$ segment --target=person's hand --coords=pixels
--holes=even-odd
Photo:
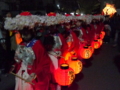
[[[15,66],[13,64],[12,67],[9,72],[13,72],[15,70]]]
[[[27,83],[31,82],[36,78],[36,74],[34,73],[30,74],[30,75],[26,80]]]

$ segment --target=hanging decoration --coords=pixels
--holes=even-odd
[[[115,7],[114,4],[112,4],[106,3],[106,6],[103,10],[104,15],[110,15],[111,18],[116,12],[117,12]]]

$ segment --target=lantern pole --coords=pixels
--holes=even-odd
[[[27,82],[26,79],[23,78],[12,72],[9,73],[15,76],[24,81]],[[29,81],[30,84],[35,85],[34,83],[30,82]]]

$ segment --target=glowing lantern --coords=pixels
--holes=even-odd
[[[65,53],[64,58],[65,56],[65,60],[70,60],[72,55],[76,54],[76,53],[73,49],[73,51]]]
[[[72,59],[70,63],[69,62],[69,67],[73,69],[75,74],[77,74],[81,72],[82,68],[82,62],[79,60],[77,60],[77,57],[72,57]]]
[[[105,8],[103,9],[103,13],[106,15],[110,15],[111,18],[116,12],[117,12],[114,6],[114,4],[111,4],[107,3]]]
[[[103,40],[99,38],[97,39],[100,44],[100,47],[103,43]]]
[[[67,63],[67,64],[71,62],[71,58],[74,56],[72,55],[76,56],[76,55],[75,51],[70,51],[72,52],[67,52],[63,54],[62,58],[59,60],[59,64]]]
[[[15,35],[17,45],[18,43],[19,45],[22,41],[22,40],[21,36],[19,32],[18,31]]]
[[[56,70],[55,71],[55,76],[54,74],[56,82],[60,85],[63,86],[67,86],[71,85],[74,79],[75,79],[75,75],[73,69],[69,68],[68,64],[63,64],[60,66],[61,67]]]
[[[103,39],[105,35],[105,32],[103,31],[101,31],[100,38]]]
[[[92,51],[93,54],[94,52],[94,46],[88,45],[87,44],[88,48]]]
[[[99,40],[94,40],[92,43],[92,44],[94,47],[94,49],[96,49],[100,48],[100,42],[97,41]]]
[[[85,59],[89,59],[92,55],[92,51],[90,50],[88,46],[84,46],[84,47],[79,49],[78,54],[81,58]]]

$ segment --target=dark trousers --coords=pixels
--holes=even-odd
[[[103,40],[104,42],[108,42],[109,44],[110,40],[110,36],[106,35]]]

